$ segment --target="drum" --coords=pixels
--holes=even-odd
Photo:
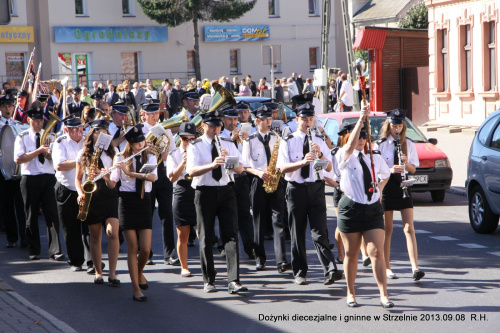
[[[23,131],[29,129],[30,125],[28,124],[18,124],[14,125],[5,125],[1,128],[0,133],[0,171],[3,175],[6,180],[20,177],[20,169],[18,165],[14,162],[14,144],[16,136]]]

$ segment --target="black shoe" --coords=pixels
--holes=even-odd
[[[262,264],[257,264],[256,266],[256,270],[259,271],[264,271],[266,270],[266,266]]]
[[[16,242],[9,242],[6,246],[6,248],[15,248],[16,246]]]
[[[418,281],[425,276],[425,273],[424,272],[417,269],[413,273],[413,279],[414,281]]]
[[[214,285],[213,283],[205,283],[204,286],[204,292],[207,293],[212,293],[217,292],[217,290]]]
[[[149,284],[147,280],[146,279],[146,283],[142,284],[139,283],[139,285],[140,289],[144,290],[148,290],[149,288]]]
[[[195,247],[195,241],[193,240],[189,240],[187,244],[188,247]]]
[[[248,291],[248,288],[247,288],[243,286],[238,282],[237,281],[233,281],[228,284],[228,290],[229,294],[236,294],[236,293]]]
[[[334,271],[330,271],[326,277],[325,275],[324,285],[330,285],[339,280],[342,278],[343,272],[342,270],[332,270]]]
[[[149,259],[146,264],[147,265],[155,265],[154,261],[151,259]]]
[[[143,296],[139,297],[133,296],[133,300],[135,301],[142,302],[146,302],[147,300],[147,296]]]
[[[381,304],[383,308],[392,308],[394,307],[394,303],[389,301],[387,302],[382,302],[381,300],[380,304]]]
[[[58,261],[64,261],[65,259],[65,255],[61,253],[59,254],[55,254],[49,257],[53,260]]]
[[[91,266],[87,268],[87,274],[95,274],[96,270],[95,272],[95,267],[93,266]],[[106,265],[105,264],[104,262],[101,262],[101,266],[103,270],[104,269]]]
[[[121,283],[119,279],[113,279],[108,277],[108,284],[111,286],[116,287],[120,286]]]
[[[178,265],[180,264],[180,260],[178,258],[174,258],[170,257],[171,258],[165,259],[165,264],[170,265]]]
[[[281,273],[285,273],[286,271],[291,269],[292,267],[291,263],[286,262],[282,262],[277,265],[278,272]]]
[[[295,283],[298,285],[305,285],[307,284],[306,281],[305,277],[304,277],[299,276],[295,277]]]
[[[366,267],[370,265],[371,264],[371,260],[370,257],[366,257],[368,258],[363,259],[363,266]]]
[[[94,278],[94,283],[97,284],[104,284],[104,281],[102,277],[100,278]]]
[[[352,302],[347,302],[347,306],[352,308],[357,307],[359,307],[358,303],[355,301],[350,301]]]
[[[40,256],[38,255],[30,255],[29,258],[31,260],[40,260]]]

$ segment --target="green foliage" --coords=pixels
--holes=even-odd
[[[363,59],[367,65],[368,63],[368,50],[364,49],[355,49],[354,52],[354,61],[355,61],[359,58]]]
[[[240,17],[253,8],[257,0],[252,0],[248,1],[242,0],[222,0],[218,1],[210,0],[137,0],[137,1],[145,15],[158,23],[166,25],[170,27],[174,27],[193,20],[227,22],[236,19]]]
[[[399,23],[399,28],[414,29],[428,29],[428,11],[423,1],[418,1],[415,5],[411,6],[408,12],[406,17],[401,19]]]

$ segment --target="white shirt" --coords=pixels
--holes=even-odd
[[[55,143],[54,143],[52,155],[53,163],[56,167],[61,163],[72,160],[75,161],[75,168],[65,171],[56,171],[55,175],[59,183],[71,190],[76,191],[75,183],[76,171],[76,162],[77,156],[79,151],[83,148],[84,138],[82,137],[79,142],[76,142],[71,139],[67,133],[65,135],[57,139]]]
[[[370,156],[355,149],[346,161],[344,161],[345,151],[344,147],[339,150],[335,156],[337,160],[339,168],[341,174],[340,179],[340,189],[352,200],[361,204],[371,204],[379,200],[381,194],[379,189],[375,194],[374,192],[370,202],[365,192],[363,173],[362,167],[358,155],[362,154],[364,161],[370,170],[370,174],[372,174]],[[373,154],[376,178],[383,180],[390,176],[390,169],[379,154]]]
[[[225,129],[221,131],[220,136],[222,138],[224,138],[232,140],[231,138],[232,132],[226,129]],[[235,148],[237,146],[240,153],[241,155],[243,148],[243,146],[236,142]],[[233,140],[233,144],[234,146],[234,142]]]
[[[338,184],[340,181],[340,177],[341,175],[336,157],[336,156],[332,155],[333,152],[336,151],[336,155],[338,152],[338,151],[340,148],[336,150],[334,148],[329,155],[326,156],[331,159],[332,165],[332,170],[326,174],[325,173],[325,177],[327,177],[337,182]]]
[[[351,83],[347,80],[344,80],[339,95],[340,97],[344,91],[345,92],[344,96],[341,99],[342,103],[347,106],[353,106],[353,88]]]
[[[395,148],[394,141],[396,140],[390,134],[385,141],[379,140],[374,143],[374,150],[379,150],[382,157],[390,169],[394,166],[394,154]],[[408,155],[408,163],[416,167],[420,166],[419,165],[419,161],[418,156],[414,142],[408,139],[406,140]]]
[[[166,169],[167,176],[169,177],[182,162],[183,155],[185,151],[182,147],[177,147],[174,151],[170,152],[170,153],[167,158]],[[176,182],[174,182],[174,186],[176,184],[178,180],[180,180],[184,179],[185,175],[187,174],[186,169],[187,168],[184,168],[180,176]]]
[[[136,184],[136,178],[132,178],[125,175],[125,173],[121,170],[117,168],[111,174],[110,179],[115,182],[121,181],[121,185],[118,190],[121,192],[136,192],[135,182]],[[143,164],[157,164],[157,160],[154,154],[148,154],[148,158],[146,163],[143,162]],[[152,187],[152,182],[148,181],[145,181],[145,193],[151,192]],[[134,157],[126,163],[132,163],[132,172],[140,172],[135,170],[136,159]],[[114,164],[115,164],[125,159],[124,155],[116,155],[114,160]],[[155,168],[152,174],[157,175],[157,169]],[[139,155],[137,156],[142,156],[142,153]]]
[[[288,83],[287,88],[288,86],[289,97],[292,98],[294,96],[299,94],[298,89],[296,82],[291,82],[293,83]]]
[[[108,131],[113,138],[114,136],[118,130],[119,130],[117,125],[113,122],[109,125]],[[122,141],[118,147],[115,147],[121,152],[123,152],[125,148],[127,141],[125,140]],[[123,130],[123,125],[122,128]]]
[[[36,134],[31,128],[23,132],[16,137],[14,147],[14,158],[18,158],[26,153],[32,152],[36,150]],[[54,174],[55,172],[52,161],[46,158],[43,164],[39,162],[38,155],[30,161],[22,164],[21,165],[21,176],[28,175]],[[39,132],[41,137],[43,133],[43,130]]]
[[[4,126],[5,125],[9,125],[20,124],[22,123],[11,118],[9,119],[7,119],[2,116],[0,118],[0,128]]]
[[[113,165],[113,159],[108,155],[106,151],[103,151],[100,157],[100,159],[102,162],[105,169],[110,169]],[[81,163],[83,153],[83,149],[79,151],[76,159],[77,163]],[[82,179],[82,184],[86,181],[87,173],[87,168],[85,168],[84,173]],[[115,147],[115,152],[117,152],[116,148]]]
[[[298,130],[298,125],[296,119],[297,118],[293,118],[293,119],[289,121],[285,124],[288,128],[289,126],[290,133],[294,132]]]
[[[306,134],[300,131],[295,131],[288,140],[282,140],[280,144],[279,153],[277,163],[277,168],[281,168],[283,164],[294,163],[300,161],[304,158],[303,149],[303,145],[305,140]],[[301,177],[301,167],[295,171],[291,172],[285,174],[285,180],[298,183],[311,182],[315,182],[315,171],[313,167],[313,163],[310,163],[309,177],[305,179]],[[312,136],[313,142],[319,146],[322,153],[326,156],[331,153],[323,139],[313,134]],[[324,175],[328,173],[320,169],[319,174],[322,180]]]
[[[188,153],[186,169],[189,170],[194,167],[207,165],[213,162],[212,155],[212,140],[204,134],[192,144],[188,147]],[[193,177],[192,186],[194,189],[198,186],[224,186],[228,184],[228,179],[224,166],[221,166],[222,172],[222,178],[217,182],[212,176],[212,170],[200,176]],[[229,156],[240,156],[239,152],[235,147],[234,143],[220,139],[221,146],[229,152]],[[227,170],[230,175],[234,174],[234,170]]]
[[[256,134],[251,136],[244,141],[243,146],[242,161],[243,167],[248,167],[264,171],[267,170],[268,165],[265,150],[264,144],[258,139],[258,134],[260,134],[264,140],[266,135],[258,131]],[[267,135],[271,135],[269,140],[269,147],[272,155],[274,145],[278,139],[272,132],[268,132]]]
[[[167,135],[170,141],[168,142],[170,142],[168,151],[169,153],[176,149],[176,146],[174,138],[170,129],[167,129],[166,131],[166,135]],[[143,125],[142,129],[145,136],[147,136],[148,135],[150,130],[154,125],[151,125],[145,122]],[[162,163],[166,166],[165,161],[162,161]],[[164,148],[163,153],[165,150]]]

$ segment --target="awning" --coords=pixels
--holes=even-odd
[[[363,27],[358,33],[356,37],[355,41],[353,45],[353,49],[383,49],[385,42],[387,31],[382,29],[375,29],[368,27]]]

